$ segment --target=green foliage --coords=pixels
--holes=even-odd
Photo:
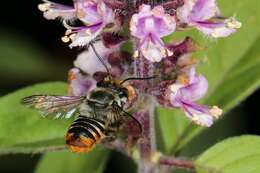
[[[239,136],[241,137],[236,137],[225,140],[215,145],[202,154],[195,162],[197,171],[199,173],[213,173],[211,172],[218,173],[256,173],[260,172],[260,153],[259,149],[260,145],[260,136]]]
[[[260,37],[259,37],[245,54],[238,62],[234,64],[222,81],[217,90],[214,91],[208,99],[207,102],[214,104],[215,103],[219,103],[219,106],[226,110],[230,110],[232,108],[240,102],[246,97],[259,87],[260,83],[260,52],[259,47],[260,41]],[[221,91],[221,94],[218,92]]]
[[[163,108],[158,108],[157,111],[157,120],[159,120],[158,124],[157,122],[157,127],[159,131],[159,135],[161,139],[161,141],[158,141],[163,150],[167,153],[170,153],[172,148],[175,148],[178,144],[179,139],[185,130],[185,129],[187,126],[187,121],[186,117],[182,115],[182,113],[178,110],[174,111]],[[182,116],[175,116],[176,113],[180,114]]]
[[[66,84],[59,82],[55,82],[53,83],[48,83],[40,84],[33,86],[25,88],[0,98],[0,123],[1,121],[0,130],[0,154],[15,153],[21,153],[42,152],[50,150],[59,149],[64,146],[63,138],[69,125],[70,120],[53,120],[45,119],[40,116],[39,112],[26,107],[20,103],[21,98],[34,94],[66,94]]]
[[[97,148],[92,151],[86,154],[77,154],[71,153],[68,151],[49,153],[44,155],[38,165],[36,169],[35,173],[71,173],[102,173],[105,167],[105,164],[108,158],[109,151],[99,148]]]
[[[219,105],[224,111],[226,113],[231,109],[238,104],[260,86],[260,66],[259,61],[260,51],[258,47],[259,43],[259,31],[260,19],[259,0],[241,1],[231,0],[227,1],[223,0],[218,0],[221,9],[224,15],[233,15],[233,12],[237,12],[237,19],[242,22],[243,26],[235,34],[230,37],[215,41],[203,38],[198,32],[193,30],[187,33],[183,33],[174,35],[166,39],[178,38],[188,34],[201,44],[201,46],[207,46],[206,49],[195,54],[205,60],[206,58],[206,62],[200,66],[200,72],[206,76],[209,81],[209,93],[206,99],[202,100],[202,104],[215,105]],[[161,112],[164,115],[159,117],[159,121],[161,134],[164,138],[164,148],[166,153],[174,153],[179,150],[201,131],[202,128],[195,125],[190,126],[190,122],[183,119],[184,114],[174,110],[172,112],[165,114],[165,110]],[[180,122],[182,126],[181,131],[177,122]]]

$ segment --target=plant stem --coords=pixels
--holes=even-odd
[[[148,110],[140,112],[140,121],[143,126],[143,139],[139,146],[140,155],[140,159],[138,163],[138,173],[154,173],[158,172],[157,169],[156,164],[153,163],[151,159],[153,154],[156,153],[156,145],[154,121],[154,112],[155,112],[154,108],[155,108],[153,104],[152,104],[148,106],[149,108]]]
[[[174,157],[168,156],[162,156],[160,159],[160,164],[170,166],[174,166],[180,168],[184,168],[192,170],[196,169],[195,168],[193,161],[189,160],[184,160],[178,159]]]

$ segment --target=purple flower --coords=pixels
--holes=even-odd
[[[138,42],[138,49],[145,58],[152,62],[157,62],[161,61],[161,59],[167,55],[167,49],[164,45],[163,40],[162,42],[161,38],[170,34],[174,32],[176,27],[176,25],[175,18],[164,12],[164,8],[161,6],[157,6],[152,9],[150,5],[141,5],[139,11],[139,13],[133,15],[131,19],[130,26],[131,35],[137,38]]]
[[[189,73],[188,76],[188,81],[186,80],[181,80],[181,75],[180,77],[177,81],[177,82],[169,86],[170,92],[170,102],[172,106],[181,108],[185,113],[187,117],[191,119],[194,122],[200,125],[208,127],[212,125],[214,118],[218,118],[222,113],[222,110],[220,109],[216,106],[211,107],[203,105],[200,105],[194,102],[201,98],[207,93],[208,87],[208,83],[205,77],[201,75],[196,75],[195,68],[191,68]]]
[[[71,42],[70,47],[84,46],[97,37],[109,23],[114,23],[114,15],[113,10],[108,7],[103,1],[93,0],[86,0],[84,1],[75,1],[74,7],[67,6],[55,3],[48,1],[44,1],[45,3],[39,5],[39,9],[44,12],[44,16],[48,19],[55,19],[59,17],[63,19],[63,25],[67,30],[64,37],[61,38],[63,42]],[[76,27],[71,26],[68,23],[68,19],[74,19],[76,18],[78,19],[85,25]]]
[[[74,68],[69,71],[68,80],[69,85],[68,87],[68,91],[69,95],[79,96],[86,95],[88,92],[96,87],[96,81],[90,76],[85,75],[81,74],[79,69],[75,68]]]
[[[155,5],[153,1],[147,1],[145,5],[142,1],[92,0],[75,0],[73,6],[68,6],[44,0],[44,3],[39,5],[39,9],[44,12],[45,18],[50,19],[61,18],[66,31],[64,37],[62,37],[63,42],[71,42],[70,47],[83,46],[93,43],[90,47],[86,46],[74,62],[75,68],[70,71],[69,76],[69,93],[73,95],[86,95],[88,91],[94,88],[97,81],[101,81],[108,75],[110,75],[118,80],[122,80],[129,77],[148,78],[146,77],[156,76],[156,78],[147,80],[137,80],[129,81],[124,84],[129,84],[134,87],[135,98],[130,102],[125,105],[132,112],[136,112],[140,109],[140,105],[149,106],[145,104],[148,100],[156,100],[161,106],[179,108],[185,112],[186,116],[196,123],[203,126],[211,126],[214,120],[222,114],[222,110],[215,106],[207,106],[198,104],[195,102],[207,94],[208,87],[208,83],[204,76],[196,73],[195,68],[199,60],[192,57],[192,52],[196,51],[198,46],[192,38],[188,37],[180,42],[172,41],[166,45],[162,38],[175,32],[177,26],[180,30],[186,27],[194,27],[206,35],[216,38],[221,37],[225,37],[236,31],[242,24],[233,18],[225,18],[220,16],[220,11],[217,6],[216,0],[187,0],[165,1],[157,1]],[[135,52],[124,52],[129,50],[120,49],[122,44],[128,40],[132,42]],[[125,32],[123,26],[129,27],[130,32]],[[100,61],[97,56],[106,64],[107,68]],[[73,20],[77,20],[77,27],[74,23]]]
[[[188,25],[196,28],[205,34],[205,35],[210,36],[216,38],[222,37],[226,37],[235,32],[236,30],[237,29],[241,27],[241,23],[234,19],[233,17],[229,18],[225,18],[220,16],[220,12],[218,6],[217,8],[216,0],[185,0],[185,1],[184,5],[177,10],[177,18],[182,22]]]
[[[73,7],[56,3],[47,0],[43,0],[44,3],[38,5],[39,10],[44,12],[44,17],[49,20],[51,20],[55,19],[59,17],[66,20],[70,20],[76,17],[76,11]]]
[[[106,70],[104,66],[99,60],[96,56],[93,50],[91,48],[87,50],[78,55],[77,59],[74,62],[74,66],[78,68],[84,72],[90,75],[92,75],[96,72],[106,72]],[[103,43],[103,42],[100,41],[95,43],[95,48],[96,46],[97,51],[104,59],[106,61],[108,56],[114,51],[117,49],[110,49],[105,47]]]

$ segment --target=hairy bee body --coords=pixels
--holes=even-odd
[[[74,152],[87,152],[91,149],[104,138],[108,137],[112,137],[113,132],[117,131],[121,123],[121,119],[120,112],[112,105],[115,104],[121,105],[123,104],[117,94],[112,90],[104,88],[97,88],[90,93],[87,97],[85,101],[80,105],[79,114],[80,114],[75,120],[70,127],[67,133],[66,138],[66,143],[69,148]]]
[[[71,125],[66,135],[66,143],[72,152],[87,152],[92,149],[95,145],[101,141],[104,136],[105,122],[98,119],[92,118],[80,115],[74,121]]]
[[[100,119],[106,122],[107,124],[115,122],[120,118],[120,115],[114,113],[117,113],[115,108],[114,105],[116,104],[120,106],[123,104],[123,103],[116,93],[105,88],[98,88],[89,93],[89,94],[84,102],[80,106],[79,111],[81,115],[85,115],[86,116]]]
[[[134,98],[129,89],[116,81],[111,79],[105,79],[97,84],[97,87],[85,96],[67,96],[45,95],[34,95],[26,97],[22,100],[23,103],[39,110],[44,113],[43,116],[49,116],[55,118],[70,118],[74,113],[78,113],[75,119],[69,128],[65,137],[66,139],[66,144],[72,152],[88,152],[97,144],[106,139],[110,140],[115,138],[117,133],[122,126],[130,121],[134,121],[134,122],[141,133],[141,125],[135,118],[128,113],[124,111],[123,107],[126,102],[130,102],[132,98]]]

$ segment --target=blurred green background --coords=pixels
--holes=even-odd
[[[62,43],[60,39],[64,32],[64,28],[56,21],[47,21],[42,17],[42,13],[37,10],[37,6],[40,1],[31,0],[21,1],[16,0],[14,1],[4,1],[0,12],[1,16],[0,39],[0,95],[3,96],[20,88],[34,84],[49,81],[66,81],[67,71],[72,67],[72,63],[80,49],[69,49],[67,45]],[[247,99],[241,102],[210,129],[205,130],[179,152],[177,154],[185,156],[195,156],[213,144],[227,137],[245,134],[260,134],[259,117],[259,100],[260,91],[256,90]],[[29,173],[34,171],[38,162],[42,154],[10,154],[0,156],[0,173]],[[112,152],[104,168],[106,173],[119,172],[132,172],[136,169],[134,163],[129,159],[119,153]],[[212,84],[211,89],[216,86],[217,77],[206,72],[210,67],[214,72],[220,65],[225,66],[225,62],[217,63],[213,61],[209,61],[209,63],[202,64],[201,72],[207,76]],[[230,9],[225,11],[233,11],[238,17],[245,21],[254,22],[259,19],[259,15],[257,18],[245,16],[252,10],[248,6],[245,13],[238,11],[238,9],[243,9],[243,6],[238,3],[233,6],[225,7]],[[255,30],[249,30],[254,27],[244,25],[243,27],[248,28],[237,32],[237,37],[246,38],[250,39],[250,32],[257,32],[255,40],[255,44],[259,50],[259,43],[260,24],[257,29],[254,25]],[[246,2],[253,9],[252,13],[260,9],[259,3],[255,0],[250,0]],[[240,42],[236,42],[236,38],[232,36],[228,43],[238,44],[242,46],[248,42],[240,39]],[[20,129],[15,124],[9,128],[15,130],[18,136]],[[216,53],[209,50],[208,58],[212,58],[213,54],[217,56]],[[225,9],[224,0],[220,0],[220,5]],[[218,43],[211,41],[213,45],[224,43],[225,39]],[[83,167],[74,172],[85,172]],[[52,172],[70,172],[68,171],[56,170]],[[229,45],[235,49],[241,49],[234,45]],[[60,1],[68,4],[72,2],[68,1]],[[260,59],[258,50],[256,58]],[[218,57],[226,52],[218,53]],[[245,51],[252,50],[249,46]],[[214,99],[209,99],[209,102],[214,102]],[[96,156],[97,162],[101,156]],[[45,158],[48,168],[48,158]],[[28,131],[29,134],[31,129],[22,129]],[[231,51],[227,50],[228,57]],[[233,13],[227,12],[227,16]],[[225,51],[225,49],[219,49],[219,51]],[[97,148],[103,152],[103,148]],[[58,161],[62,157],[56,157]],[[44,168],[44,162],[40,166]],[[73,169],[73,163],[69,163]],[[0,109],[7,109],[4,107],[0,107]],[[67,163],[65,160],[60,163]],[[15,135],[12,133],[5,135]],[[159,141],[159,146],[163,145]],[[53,166],[49,165],[51,170]],[[168,134],[168,138],[172,137]],[[240,87],[239,82],[237,87]],[[253,78],[252,80],[259,80]],[[46,131],[49,129],[42,129]]]

